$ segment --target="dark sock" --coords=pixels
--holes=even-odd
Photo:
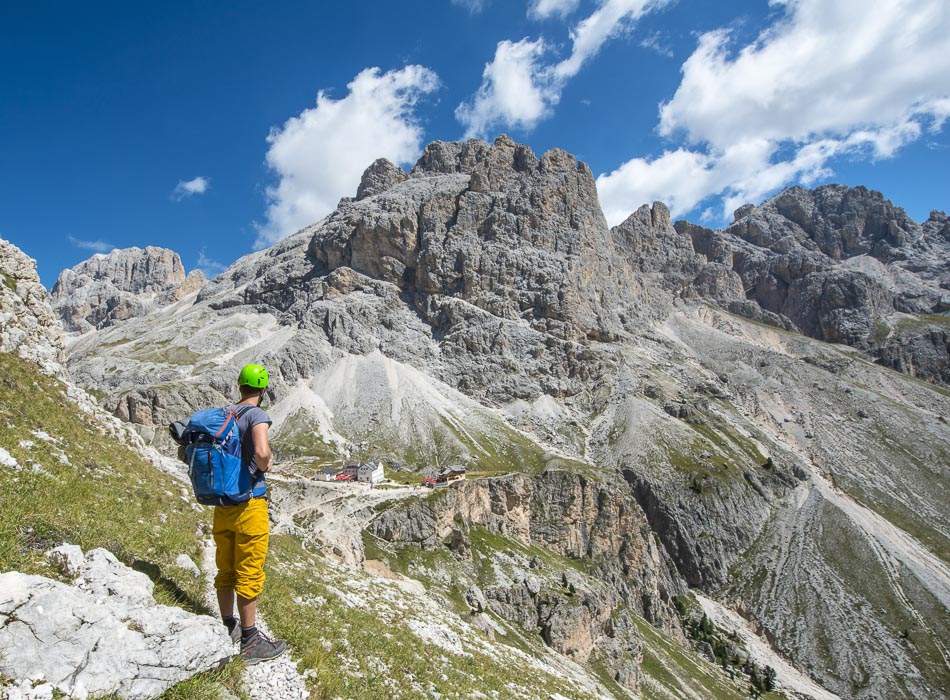
[[[233,615],[225,617],[222,617],[223,621],[227,628],[229,632],[233,631],[238,622],[237,618]]]
[[[241,642],[246,643],[252,640],[258,635],[258,631],[255,625],[250,627],[242,627],[242,633]]]

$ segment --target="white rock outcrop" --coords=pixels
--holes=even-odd
[[[38,364],[47,373],[64,377],[64,339],[63,328],[49,306],[46,290],[42,285],[36,271],[36,263],[18,248],[0,237],[0,353],[15,353]]]
[[[199,290],[207,281],[199,269],[186,274],[179,255],[173,251],[163,248],[149,246],[145,248],[116,249],[107,254],[97,254],[70,269],[62,271],[50,294],[53,307],[59,314],[67,331],[83,333],[94,329],[106,327],[150,312],[179,300]]]
[[[44,577],[14,572],[0,573],[0,649],[17,653],[0,653],[0,672],[20,687],[26,679],[37,685],[47,685],[68,696],[79,699],[114,693],[123,698],[148,698],[158,696],[169,687],[198,673],[218,666],[235,652],[224,626],[214,618],[192,614],[180,608],[158,605],[153,597],[153,582],[145,575],[126,566],[107,550],[97,548],[84,556],[78,581],[72,586]]]

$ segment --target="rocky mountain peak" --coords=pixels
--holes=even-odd
[[[722,281],[726,268],[739,277],[726,284],[730,300],[726,305],[731,311],[828,341],[858,346],[889,366],[940,382],[950,381],[947,359],[950,354],[950,334],[945,314],[950,307],[950,231],[946,215],[935,211],[923,225],[914,222],[905,211],[871,189],[832,184],[809,190],[795,186],[785,190],[758,206],[746,205],[736,210],[734,222],[722,232],[679,221],[675,228],[690,237],[695,250],[724,268],[708,271]],[[700,296],[709,296],[707,285],[693,285]],[[911,320],[900,314],[917,314],[923,317]]]
[[[853,188],[838,184],[829,184],[810,190],[798,186],[787,188],[758,207],[744,207],[736,212],[743,212],[728,231],[756,245],[776,249],[796,245],[811,250],[817,250],[836,261],[859,255],[870,255],[885,262],[900,259],[904,254],[903,248],[920,238],[920,227],[903,210],[884,198],[881,193],[860,186]]]
[[[38,364],[49,374],[64,376],[64,339],[61,325],[50,307],[46,291],[42,285],[36,271],[36,262],[11,243],[0,237],[0,352],[16,352],[22,357]]]
[[[534,328],[566,338],[607,337],[620,328],[611,306],[600,301],[604,296],[620,301],[623,272],[614,266],[609,233],[598,203],[595,181],[589,168],[561,149],[550,150],[539,158],[529,148],[501,135],[491,146],[477,139],[461,143],[434,142],[428,145],[408,178],[389,163],[377,161],[365,173],[357,200],[344,203],[313,236],[308,253],[331,271],[344,266],[369,277],[397,285],[404,292],[416,295],[420,307],[440,297],[459,298],[503,319],[528,321]]]
[[[364,171],[357,192],[356,199],[361,200],[365,198],[385,191],[405,180],[408,176],[401,168],[384,158],[379,158]]]
[[[932,210],[927,221],[922,224],[925,237],[931,240],[941,239],[950,244],[950,218],[944,211]]]
[[[150,246],[143,249],[135,247],[115,250],[107,254],[98,254],[61,273],[51,292],[53,306],[61,317],[67,330],[82,332],[111,325],[129,318],[142,315],[198,291],[207,281],[199,269],[187,275],[179,255],[172,250]]]

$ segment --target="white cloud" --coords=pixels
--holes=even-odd
[[[612,224],[652,197],[670,201],[675,213],[685,213],[711,195],[721,195],[723,218],[737,205],[757,200],[794,181],[809,184],[830,176],[829,160],[844,153],[864,158],[887,158],[926,132],[937,132],[950,115],[950,52],[945,48],[950,22],[945,0],[789,0],[770,4],[784,7],[784,13],[752,43],[735,51],[728,30],[718,30],[701,35],[697,49],[682,66],[683,79],[671,100],[660,107],[659,133],[670,138],[682,137],[688,145],[654,159],[636,158],[597,179],[602,202]]]
[[[467,10],[472,14],[478,14],[486,8],[490,0],[451,0],[452,4],[463,8]]]
[[[227,265],[220,262],[207,256],[205,252],[205,248],[201,248],[198,253],[197,268],[203,272],[206,278],[210,279],[226,269]]]
[[[667,4],[668,0],[603,0],[600,7],[593,13],[578,24],[571,33],[572,43],[572,51],[570,56],[553,69],[558,80],[564,81],[577,75],[584,63],[594,56],[607,40],[630,29],[634,22],[648,12],[658,9]]]
[[[80,249],[92,251],[98,253],[107,253],[116,248],[113,244],[98,239],[96,240],[81,240],[69,234],[68,240],[72,245]]]
[[[177,201],[196,195],[206,193],[210,188],[210,178],[198,176],[188,181],[179,181],[172,193],[172,198]]]
[[[572,48],[569,56],[558,63],[545,63],[543,59],[550,48],[541,37],[533,41],[527,38],[514,42],[507,40],[498,43],[494,59],[484,68],[482,84],[472,99],[459,105],[455,116],[466,129],[465,137],[487,136],[493,129],[511,127],[529,130],[550,113],[556,104],[567,81],[577,75],[585,63],[593,57],[607,40],[629,29],[636,20],[647,12],[664,6],[670,0],[602,0],[599,8],[576,25],[571,32]],[[552,12],[569,4],[562,0],[552,0],[546,3],[541,0],[530,7],[531,11],[542,5]]]
[[[380,156],[401,164],[413,161],[421,150],[422,129],[414,117],[414,108],[419,98],[437,89],[439,82],[436,74],[423,66],[409,65],[402,69],[381,73],[378,68],[366,68],[349,83],[347,95],[336,101],[320,90],[315,106],[288,120],[282,127],[273,129],[268,137],[267,165],[279,176],[278,184],[267,189],[268,204],[265,223],[259,227],[255,248],[263,248],[320,219],[332,211],[342,196],[355,194],[363,170]]]
[[[558,102],[559,92],[550,82],[550,72],[540,61],[545,51],[543,40],[532,41],[523,39],[517,42],[503,41],[498,44],[493,61],[485,66],[482,84],[472,101],[460,104],[456,111],[456,117],[466,128],[466,138],[486,134],[498,124],[520,128],[531,128]]]
[[[565,17],[572,13],[578,6],[580,0],[531,0],[528,11],[528,15],[535,19],[545,19],[554,16]]]
[[[597,183],[599,196],[605,216],[611,226],[619,224],[631,213],[632,202],[637,202],[635,208],[643,204],[659,200],[668,204],[674,216],[691,209],[706,196],[712,176],[709,157],[701,153],[684,149],[666,152],[656,159],[633,158],[611,173],[599,176]]]
[[[640,43],[641,47],[651,50],[662,56],[669,58],[673,58],[674,54],[669,42],[668,38],[664,36],[661,32],[657,31],[643,39]]]

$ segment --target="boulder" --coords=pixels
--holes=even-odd
[[[64,575],[70,578],[74,578],[79,575],[85,562],[85,558],[81,548],[76,545],[64,544],[46,552],[46,556],[57,569]]]
[[[42,678],[59,693],[78,698],[116,693],[121,698],[152,698],[199,672],[220,666],[235,651],[224,626],[216,619],[157,604],[152,595],[153,583],[148,577],[125,566],[104,549],[90,551],[81,564],[81,580],[72,586],[45,577],[13,572],[0,574],[0,648],[7,650],[0,658],[0,673],[14,680]]]
[[[468,605],[475,611],[480,613],[485,611],[488,607],[488,603],[482,591],[478,586],[473,584],[465,593],[465,598]]]

